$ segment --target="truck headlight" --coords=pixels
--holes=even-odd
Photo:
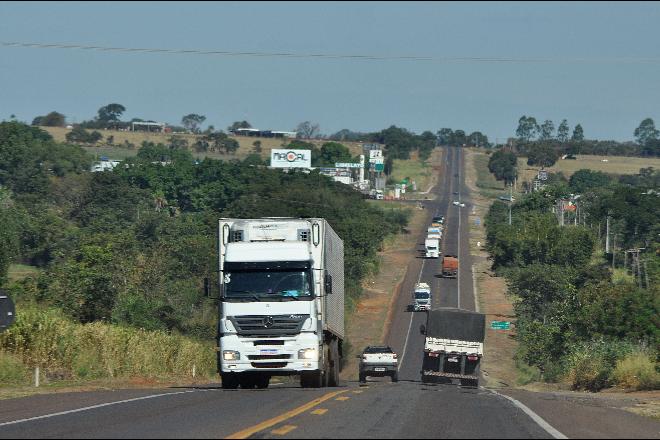
[[[240,353],[236,351],[225,350],[227,351],[223,351],[223,360],[228,361],[233,361],[240,360]]]
[[[299,350],[298,354],[298,358],[300,359],[309,360],[314,360],[318,359],[317,349],[315,348],[308,348],[310,349],[305,349]]]

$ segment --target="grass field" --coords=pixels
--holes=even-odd
[[[619,156],[600,156],[578,155],[576,160],[560,160],[552,167],[546,169],[550,172],[562,172],[568,179],[574,173],[581,169],[588,169],[613,174],[638,174],[641,168],[652,167],[656,169],[660,169],[660,159],[656,158],[623,157]],[[540,167],[532,167],[527,165],[527,158],[518,158],[519,179],[527,181],[531,181],[537,174]],[[607,159],[607,163],[602,161]]]
[[[105,144],[101,147],[85,147],[91,153],[98,152],[98,156],[107,156],[112,159],[120,160],[137,154],[137,150],[143,142],[166,143],[173,136],[187,140],[189,147],[193,145],[199,136],[190,134],[178,134],[135,132],[127,132],[111,130],[97,130],[104,136],[100,144]],[[243,159],[253,151],[253,143],[257,140],[261,141],[262,151],[261,155],[264,159],[269,157],[271,149],[281,148],[284,143],[289,141],[285,139],[261,138],[237,136],[229,136],[238,141],[240,147],[234,155],[216,154],[212,153],[194,154],[197,158],[210,157],[216,159]],[[58,127],[40,127],[51,134],[56,141],[64,142],[66,134],[71,130]],[[362,144],[353,142],[343,142],[354,156],[363,153]],[[122,146],[127,142],[135,145],[135,149],[129,149]],[[113,136],[113,146],[106,145],[108,136]],[[319,146],[328,141],[323,140],[310,141]]]

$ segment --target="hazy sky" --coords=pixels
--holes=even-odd
[[[437,58],[433,61],[372,60],[176,55],[0,47],[0,120],[12,114],[25,121],[57,109],[74,122],[92,118],[100,106],[116,101],[128,107],[124,119],[135,117],[177,123],[185,113],[201,113],[217,128],[226,128],[232,121],[246,119],[258,128],[289,130],[305,119],[319,123],[324,134],[346,128],[358,131],[380,130],[394,123],[417,132],[445,127],[484,131],[492,140],[513,135],[520,115],[534,115],[539,121],[568,119],[570,125],[581,123],[588,138],[628,140],[643,117],[653,117],[660,126],[660,3],[392,3],[95,3],[1,3],[0,8],[0,42],[63,43],[101,46],[391,56],[420,56]],[[535,62],[489,62],[441,61],[450,57],[485,57],[539,60]]]

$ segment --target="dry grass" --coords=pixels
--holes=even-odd
[[[560,160],[552,167],[546,169],[552,173],[561,172],[568,178],[574,173],[581,169],[588,169],[613,174],[638,174],[641,168],[652,167],[656,169],[660,169],[660,159],[656,158],[647,158],[612,156],[602,156],[578,155],[576,160]],[[519,179],[526,181],[531,181],[536,175],[540,167],[532,167],[527,165],[527,158],[518,158]],[[607,159],[607,163],[602,161]]]
[[[41,310],[31,307],[23,307],[14,325],[0,335],[0,352],[10,356],[6,361],[17,372],[22,370],[14,365],[17,359],[26,368],[41,367],[46,381],[89,380],[109,378],[192,378],[193,366],[197,377],[210,379],[215,376],[215,354],[212,343],[201,343],[181,336],[158,331],[150,331],[121,327],[98,322],[84,325],[75,323],[62,316],[60,312],[51,310]],[[11,377],[20,377],[16,373]]]
[[[167,143],[172,136],[187,140],[189,146],[193,145],[200,136],[191,134],[178,134],[116,131],[117,130],[97,130],[103,135],[103,139],[100,143],[103,147],[89,147],[88,151],[98,150],[101,155],[111,156],[111,158],[120,160],[126,157],[135,155],[142,142]],[[251,154],[254,147],[253,143],[257,140],[261,142],[262,151],[261,158],[269,158],[270,150],[281,148],[284,143],[288,143],[288,139],[263,138],[236,136],[229,136],[239,142],[239,148],[235,155],[228,155],[208,153],[200,154],[195,153],[195,157],[208,157],[225,160],[230,159],[242,159]],[[56,141],[64,142],[66,134],[71,130],[58,127],[40,127],[51,134]],[[352,142],[342,142],[351,152],[355,156],[363,153],[362,143]],[[121,146],[127,142],[133,144],[136,148],[132,150]],[[322,140],[312,140],[311,142],[319,146],[328,141]],[[109,136],[113,136],[113,146],[105,145]]]

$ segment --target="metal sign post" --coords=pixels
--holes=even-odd
[[[0,333],[6,329],[14,323],[15,319],[15,307],[13,301],[8,297],[4,291],[0,290]]]

